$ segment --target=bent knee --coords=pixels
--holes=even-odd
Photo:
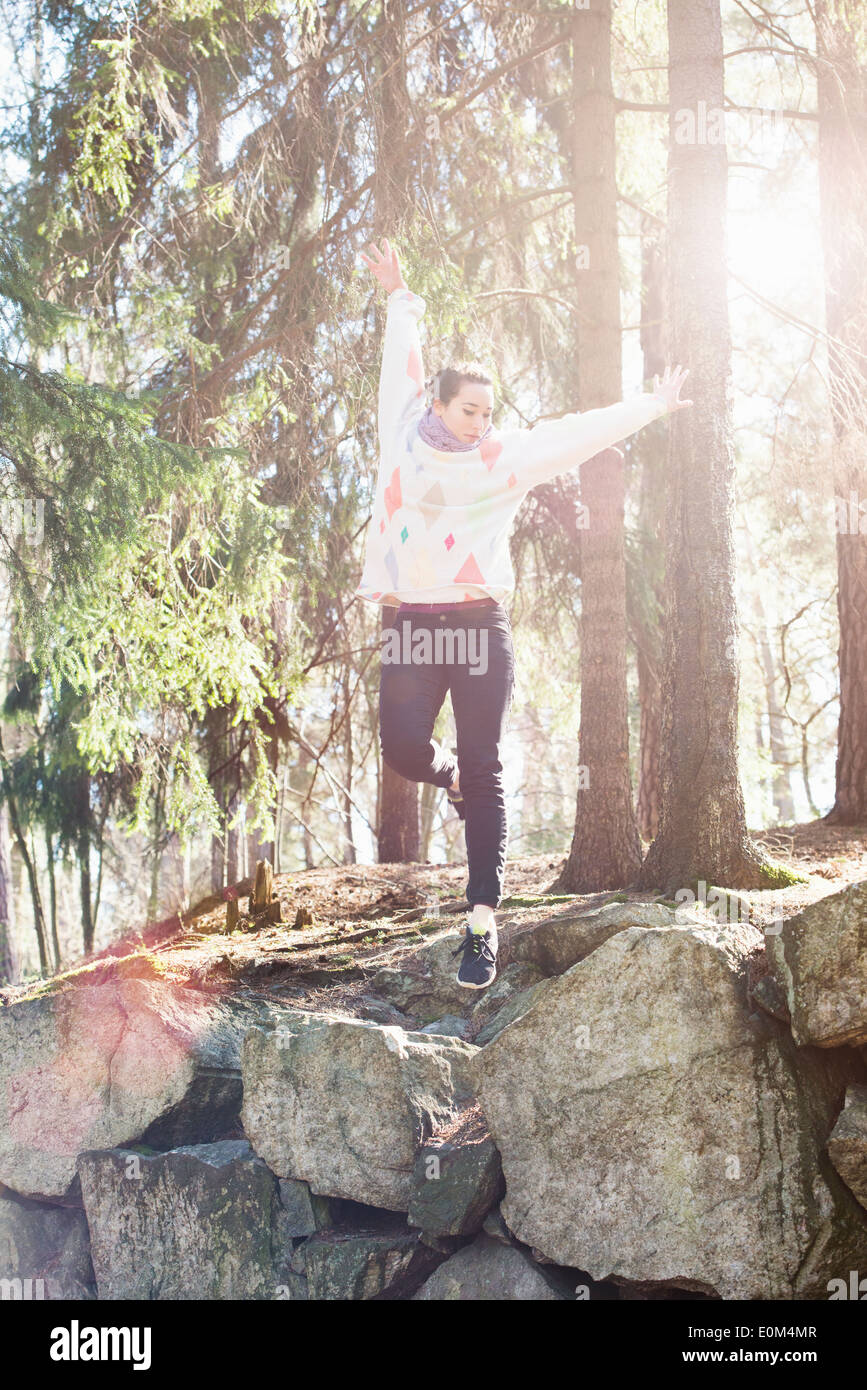
[[[430,761],[430,741],[409,735],[380,731],[380,747],[383,761],[395,771],[408,775],[426,767]]]

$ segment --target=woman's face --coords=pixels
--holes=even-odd
[[[481,438],[491,421],[494,400],[492,388],[481,384],[465,382],[446,406],[438,397],[433,402],[433,410],[456,436],[464,442],[475,442]]]

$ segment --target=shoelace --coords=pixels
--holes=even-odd
[[[473,957],[485,955],[490,962],[495,964],[496,959],[491,949],[486,936],[479,933],[473,933],[468,927],[465,939],[452,954],[453,958],[471,946]]]

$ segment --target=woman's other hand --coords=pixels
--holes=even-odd
[[[679,392],[689,371],[678,366],[672,371],[671,367],[667,365],[661,383],[658,376],[654,375],[654,394],[660,397],[664,402],[669,413],[679,410],[692,404],[692,400],[679,400]]]
[[[383,238],[381,252],[372,241],[369,245],[372,253],[371,257],[366,256],[364,252],[359,253],[367,266],[388,294],[392,293],[396,289],[407,289],[401,270],[397,253],[390,245],[387,239]]]

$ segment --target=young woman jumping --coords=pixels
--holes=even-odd
[[[378,605],[397,607],[398,656],[383,649],[380,690],[380,738],[383,761],[405,778],[443,787],[465,824],[470,914],[460,947],[459,985],[485,989],[495,978],[498,943],[494,911],[501,903],[508,831],[500,749],[512,702],[515,666],[510,621],[502,602],[515,586],[508,543],[513,520],[526,494],[539,483],[569,471],[659,417],[691,404],[678,398],[688,370],[667,368],[653,391],[620,403],[539,423],[531,429],[497,430],[491,423],[494,400],[490,376],[474,365],[451,366],[434,378],[432,405],[425,405],[425,382],[418,325],[426,306],[405,284],[396,252],[386,239],[362,258],[388,296],[378,403],[379,472],[358,596]],[[451,694],[457,737],[457,760],[432,738],[434,724],[447,692]]]

